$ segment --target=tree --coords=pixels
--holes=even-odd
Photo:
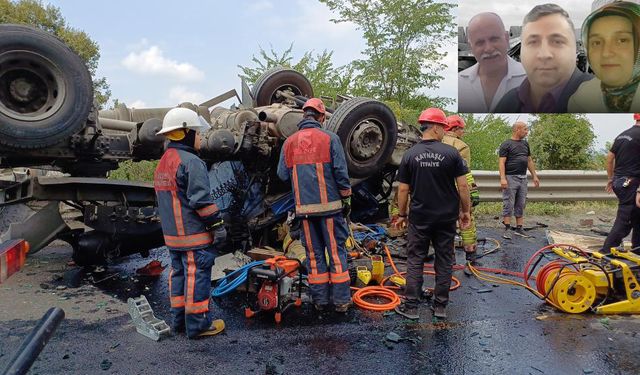
[[[238,65],[242,72],[242,76],[250,83],[256,82],[260,75],[265,71],[273,67],[280,66],[291,68],[301,73],[307,77],[311,83],[316,96],[324,96],[335,98],[337,95],[349,93],[353,74],[353,70],[349,66],[335,67],[331,60],[334,52],[325,50],[321,53],[315,55],[313,51],[307,51],[298,62],[293,62],[293,43],[288,48],[280,54],[272,48],[267,52],[261,46],[258,56],[253,55],[251,61],[256,65],[253,67]]]
[[[536,116],[531,126],[531,132],[529,139],[532,155],[539,169],[558,169],[562,170],[575,169],[587,169],[591,167],[592,155],[591,151],[595,137],[591,123],[583,115],[569,114],[541,114]]]
[[[352,65],[356,72],[354,94],[369,96],[386,101],[394,101],[403,107],[426,89],[436,88],[442,77],[439,73],[445,66],[442,61],[446,54],[442,49],[455,33],[455,18],[451,13],[456,4],[435,0],[319,0],[341,16],[333,22],[353,22],[363,33],[367,46],[363,52],[366,58],[354,61]]]
[[[21,0],[14,2],[7,0],[0,0],[0,23],[5,23],[24,24],[36,27],[57,36],[64,42],[76,53],[83,59],[93,79],[94,91],[94,97],[100,108],[107,102],[111,94],[106,78],[99,78],[95,76],[100,56],[99,47],[85,32],[75,29],[67,25],[65,20],[62,15],[59,8],[49,5],[44,6],[40,1],[34,0]]]
[[[505,140],[511,138],[511,128],[506,118],[491,114],[483,115],[461,114],[465,122],[465,135],[463,139],[469,146],[471,150],[471,169],[486,170],[498,170],[498,150],[501,143]]]

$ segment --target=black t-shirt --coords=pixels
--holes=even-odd
[[[527,171],[528,161],[530,154],[530,149],[526,140],[516,140],[510,139],[505,141],[500,145],[499,152],[499,157],[506,157],[505,168],[505,175],[526,175]]]
[[[453,147],[435,140],[424,140],[415,145],[404,154],[398,172],[398,181],[409,185],[411,195],[410,214],[410,220],[415,223],[428,224],[453,221],[458,218],[459,208],[459,195],[455,183],[455,178],[467,174],[468,170],[458,151]]]
[[[610,150],[611,152],[615,154],[615,162],[614,175],[619,176],[627,176],[640,177],[640,126],[634,126],[629,129],[621,133],[615,140]]]

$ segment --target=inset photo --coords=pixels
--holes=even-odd
[[[558,0],[553,3],[525,0],[516,3],[506,0],[493,0],[480,3],[468,0],[459,0],[458,54],[458,112],[465,113],[625,113],[640,112],[640,97],[637,93],[640,80],[640,0],[619,1],[607,0],[584,1]]]

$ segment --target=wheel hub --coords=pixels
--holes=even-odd
[[[25,51],[15,51],[0,55],[0,66],[4,72],[0,77],[0,113],[11,118],[21,121],[38,121],[51,116],[61,107],[64,101],[65,86],[62,78],[62,74],[56,66],[47,59],[37,54]]]
[[[351,139],[351,152],[353,156],[360,160],[366,160],[374,156],[382,147],[384,136],[380,126],[372,121],[366,120],[359,124],[354,130]]]

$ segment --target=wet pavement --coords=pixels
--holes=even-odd
[[[126,298],[146,294],[157,316],[169,321],[169,304],[166,290],[168,269],[158,278],[139,277],[134,272],[154,258],[168,264],[166,251],[156,250],[149,259],[133,256],[119,260],[103,273],[90,275],[94,286],[87,286],[87,275],[80,279],[83,286],[76,293],[72,288],[61,303],[88,302],[92,294],[104,299],[97,308],[83,308],[62,323],[31,369],[31,374],[136,374],[159,373],[184,374],[224,373],[235,374],[289,374],[296,373],[375,374],[636,374],[640,372],[640,317],[581,315],[570,315],[557,312],[523,289],[513,286],[490,284],[465,276],[462,271],[454,272],[463,285],[451,294],[447,323],[432,324],[428,304],[423,305],[420,322],[413,322],[395,314],[377,313],[354,309],[346,315],[314,313],[309,305],[287,311],[280,325],[275,325],[272,314],[259,315],[252,319],[244,318],[241,295],[216,300],[213,307],[216,317],[224,319],[227,325],[226,333],[206,339],[189,340],[184,336],[175,336],[155,342],[135,332],[125,306]],[[501,240],[502,249],[482,259],[484,266],[520,271],[532,253],[546,244],[543,230],[534,230],[532,239]],[[23,319],[18,309],[0,309],[0,369],[4,368],[22,340],[36,324],[37,319]],[[21,299],[44,298],[33,287],[24,293],[14,293],[9,289],[23,286],[28,273],[35,274],[32,264],[52,256],[50,252],[44,251],[32,257],[14,285],[11,279],[0,287],[0,303],[22,304]],[[69,283],[56,272],[50,272],[47,289]],[[499,238],[500,233],[492,229],[480,230],[480,236]],[[457,252],[458,262],[463,263],[463,252]],[[70,250],[63,247],[58,250],[64,254]]]

